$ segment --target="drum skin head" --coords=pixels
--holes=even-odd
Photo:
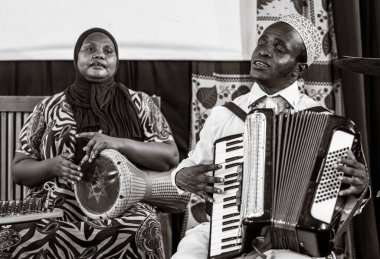
[[[112,219],[122,214],[134,204],[144,198],[147,188],[146,179],[142,176],[142,171],[138,170],[126,157],[116,150],[112,149],[104,149],[92,163],[85,161],[81,164],[81,171],[83,175],[82,179],[73,185],[76,198],[80,208],[86,216],[92,219]]]
[[[83,207],[87,210],[93,213],[104,213],[110,210],[117,198],[119,194],[120,178],[116,167],[110,159],[104,156],[100,156],[91,163],[85,162],[81,167],[83,175],[82,179],[77,184],[77,196],[82,202]]]

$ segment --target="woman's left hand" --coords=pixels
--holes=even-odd
[[[89,141],[85,147],[83,149],[86,153],[86,154],[89,159],[88,161],[91,162],[94,160],[101,151],[107,148],[114,149],[118,150],[118,143],[117,138],[112,137],[105,135],[100,132],[83,132],[76,135],[77,138],[82,138],[89,139]]]
[[[344,196],[354,194],[358,194],[362,193],[368,184],[368,177],[365,165],[357,161],[355,157],[351,151],[347,151],[347,158],[342,158],[340,162],[334,167],[339,171],[345,172],[342,178],[342,183],[350,185],[350,187],[339,192],[339,196]]]

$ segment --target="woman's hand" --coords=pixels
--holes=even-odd
[[[344,172],[345,176],[342,177],[342,183],[350,185],[350,187],[339,192],[339,196],[344,196],[354,194],[358,194],[362,193],[368,184],[368,177],[365,165],[357,161],[355,157],[351,151],[347,151],[347,158],[342,158],[339,164],[335,165],[335,168],[339,171]]]
[[[100,132],[83,132],[76,135],[77,138],[82,138],[89,139],[89,141],[85,147],[82,149],[86,152],[86,156],[87,156],[89,160],[87,161],[91,162],[96,158],[101,151],[107,148],[115,149],[118,150],[118,143],[117,138],[112,137],[105,135]]]
[[[72,162],[71,160],[74,156],[74,154],[62,154],[48,160],[49,165],[49,169],[52,175],[63,178],[70,182],[75,181],[80,181],[81,177],[83,176],[81,172],[80,173],[81,168],[77,165]]]

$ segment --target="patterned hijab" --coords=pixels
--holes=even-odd
[[[132,101],[128,89],[123,85],[114,81],[114,74],[110,79],[105,82],[97,83],[89,81],[83,77],[80,73],[77,66],[78,60],[78,54],[85,39],[91,34],[97,32],[103,33],[111,39],[114,45],[117,58],[118,60],[118,46],[113,36],[105,30],[100,28],[92,28],[81,34],[75,46],[74,53],[74,67],[76,74],[76,79],[73,85],[69,86],[65,91],[67,102],[71,105],[78,129],[78,133],[88,131],[93,132],[101,129],[104,134],[115,137],[135,139],[136,140],[142,140],[142,132],[139,121],[137,108]]]

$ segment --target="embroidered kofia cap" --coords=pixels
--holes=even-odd
[[[307,63],[309,66],[320,56],[322,48],[321,44],[321,40],[317,29],[310,20],[299,14],[292,14],[280,18],[279,22],[284,22],[290,25],[297,30],[301,37],[306,47],[307,55]]]

